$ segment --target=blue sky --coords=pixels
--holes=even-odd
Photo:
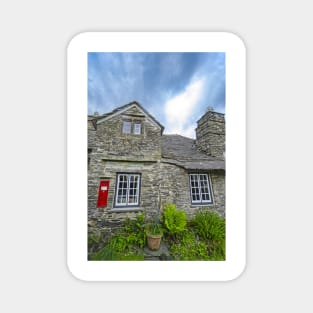
[[[88,115],[96,112],[102,114],[110,111],[117,107],[136,100],[165,127],[164,133],[178,134],[193,138],[195,138],[196,121],[202,116],[209,106],[213,107],[215,111],[225,113],[225,53],[106,53],[90,52],[88,56]]]

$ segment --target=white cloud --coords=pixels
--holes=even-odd
[[[169,99],[165,104],[165,116],[166,120],[165,133],[178,134],[189,137],[195,137],[194,130],[196,126],[193,121],[190,120],[192,113],[201,97],[205,81],[205,78],[201,78],[188,85],[186,89],[181,93]]]

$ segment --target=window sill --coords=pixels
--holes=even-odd
[[[213,203],[192,203],[191,206],[194,207],[207,206],[211,206],[215,204]]]
[[[109,210],[109,211],[113,213],[114,212],[129,212],[138,211],[142,211],[145,209],[141,207],[116,207],[118,208],[113,208]]]

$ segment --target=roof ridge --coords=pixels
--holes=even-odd
[[[196,139],[188,137],[178,134],[164,134],[161,136],[177,136],[187,139],[194,140]]]

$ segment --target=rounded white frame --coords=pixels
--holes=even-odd
[[[232,280],[240,276],[246,265],[246,50],[243,41],[237,36],[231,33],[221,32],[87,32],[76,35],[69,43],[67,54],[67,183],[67,260],[69,270],[76,278],[87,281],[227,281]],[[119,261],[87,261],[87,112],[87,52],[166,52],[226,52],[226,105],[225,109],[226,123],[226,148],[227,152],[226,169],[226,261],[173,261],[161,262]]]

